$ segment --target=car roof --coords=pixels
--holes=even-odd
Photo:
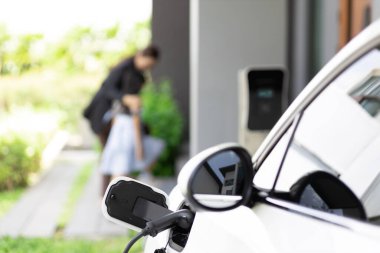
[[[329,83],[356,60],[371,49],[380,45],[380,19],[372,24],[353,39],[330,60],[308,84],[305,88],[293,102],[277,122],[251,159],[256,169],[259,167],[288,128],[295,117],[311,103]]]

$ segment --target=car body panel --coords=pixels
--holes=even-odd
[[[265,227],[261,221],[249,207],[242,206],[229,211],[212,213],[210,212],[198,212],[194,222],[192,231],[189,238],[188,243],[183,252],[185,253],[198,252],[250,252],[259,253],[263,252],[272,253],[276,252],[270,239],[269,235],[265,232]],[[241,217],[247,217],[242,220]]]
[[[377,252],[380,247],[380,233],[378,233],[379,228],[375,228],[376,234],[374,234],[373,228],[362,229],[363,233],[358,232],[359,228],[357,229],[343,226],[342,223],[351,222],[348,218],[333,217],[333,220],[329,221],[323,220],[293,211],[266,204],[259,204],[252,209],[265,228],[264,230],[269,237],[273,247],[279,252],[299,253],[312,252],[318,253],[325,252]],[[341,218],[341,224],[337,224],[339,219]],[[310,210],[306,210],[308,213]],[[370,224],[368,227],[372,227]]]
[[[220,253],[229,252],[250,252],[254,253],[271,252],[287,252],[291,253],[318,252],[377,252],[380,247],[380,234],[377,227],[350,219],[335,216],[304,208],[288,203],[280,203],[284,207],[268,204],[257,204],[251,209],[243,206],[229,211],[221,212],[198,212],[194,221],[192,230],[185,248],[182,252],[186,253],[197,252],[216,252]],[[168,230],[153,238],[148,238],[145,247],[145,253],[152,252],[156,249],[165,247],[169,236]],[[171,253],[180,252],[168,247],[166,252]],[[295,211],[289,211],[288,207],[293,207]]]

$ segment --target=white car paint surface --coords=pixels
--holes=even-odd
[[[188,246],[186,246],[183,252],[185,253],[200,252],[233,252],[272,253],[276,252],[270,239],[262,222],[250,208],[242,206],[230,211],[214,213],[210,212],[199,212],[196,216],[191,234],[188,240]],[[241,219],[241,217],[246,217],[245,219]]]
[[[270,246],[275,248],[276,252],[287,253],[337,253],[346,252],[350,253],[359,252],[379,252],[380,246],[380,233],[375,236],[369,236],[340,226],[297,214],[282,209],[262,204],[260,204],[253,208],[253,211],[263,224],[265,232],[270,235],[272,245]]]

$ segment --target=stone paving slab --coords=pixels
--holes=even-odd
[[[84,190],[83,194],[80,198],[77,205],[72,219],[67,226],[63,234],[67,237],[95,238],[99,237],[118,236],[127,235],[127,229],[123,228],[108,221],[104,217],[101,211],[101,198],[99,193],[100,191],[100,176],[98,170],[95,168],[91,177]]]

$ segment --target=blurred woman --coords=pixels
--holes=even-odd
[[[84,112],[84,116],[89,120],[92,130],[97,135],[104,150],[102,156],[100,167],[102,174],[102,194],[104,193],[110,181],[112,176],[129,175],[132,171],[137,170],[148,169],[160,153],[163,147],[163,141],[144,135],[140,118],[141,100],[139,94],[145,82],[145,78],[144,74],[155,66],[159,58],[159,50],[154,46],[149,46],[140,51],[134,56],[123,61],[113,68]]]

